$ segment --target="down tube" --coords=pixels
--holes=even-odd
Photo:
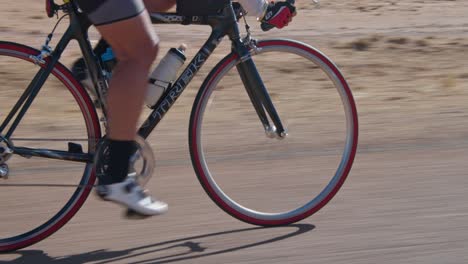
[[[210,36],[210,37],[202,47],[171,88],[164,93],[164,98],[160,100],[154,110],[139,129],[138,134],[146,139],[149,135],[173,105],[199,70],[204,64],[211,54],[216,48],[224,35],[215,30]]]

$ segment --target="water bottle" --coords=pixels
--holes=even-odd
[[[177,76],[177,73],[182,66],[186,60],[185,54],[184,53],[186,49],[186,45],[182,44],[179,48],[171,48],[165,56],[161,60],[159,64],[150,75],[148,88],[147,95],[145,99],[145,104],[152,109],[155,105],[163,94],[170,86]]]
[[[108,77],[110,78],[111,73],[117,62],[116,58],[111,47],[108,47],[105,52],[101,55],[101,59],[103,63],[104,68],[109,76]]]

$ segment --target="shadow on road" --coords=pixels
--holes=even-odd
[[[187,260],[191,260],[210,256],[223,254],[276,242],[301,235],[314,229],[315,225],[305,224],[297,224],[289,226],[268,228],[258,227],[232,230],[172,240],[118,251],[98,250],[74,255],[59,257],[51,257],[46,252],[38,250],[23,250],[6,255],[19,255],[19,257],[11,261],[0,261],[0,264],[4,263],[15,264],[40,264],[44,263],[57,264],[85,263],[92,262],[96,264],[103,264],[118,261],[135,264],[164,263],[169,263]],[[263,240],[242,245],[210,251],[210,248],[203,246],[201,242],[197,242],[197,240],[213,237],[239,233],[251,233],[255,231],[279,229],[287,229],[294,228],[295,230],[286,234]],[[177,253],[144,260],[135,260],[135,257],[139,259],[143,256],[157,252],[173,252],[172,249],[177,249]]]

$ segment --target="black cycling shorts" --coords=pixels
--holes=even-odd
[[[79,7],[86,13],[93,24],[98,26],[101,25],[109,24],[120,21],[135,17],[142,13],[145,9],[145,4],[144,6],[143,0],[77,0]]]

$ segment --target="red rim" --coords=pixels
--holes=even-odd
[[[65,225],[76,213],[84,203],[91,191],[92,187],[85,187],[80,192],[74,193],[72,197],[67,203],[75,200],[71,208],[63,216],[57,215],[43,224],[44,228],[33,230],[21,235],[8,239],[12,243],[5,242],[4,245],[0,245],[0,252],[12,251],[29,246],[42,240],[51,235]],[[59,62],[52,73],[58,79],[68,88],[78,104],[85,120],[88,132],[94,134],[96,138],[100,138],[101,134],[99,120],[93,104],[87,93],[78,81],[77,82],[69,70]],[[3,51],[2,54],[14,57],[28,61],[31,61],[28,56],[41,53],[33,48],[14,43],[0,42],[0,49],[23,53],[21,54],[9,54]],[[92,185],[95,180],[95,175],[93,170],[84,185]],[[77,194],[78,198],[71,199]],[[51,221],[57,217],[58,220]]]
[[[203,187],[213,201],[226,212],[232,216],[240,220],[251,224],[263,226],[277,226],[290,224],[301,220],[315,213],[322,208],[334,197],[345,181],[352,167],[357,150],[358,134],[358,121],[356,105],[350,89],[347,83],[338,68],[328,58],[318,51],[304,44],[298,42],[286,40],[268,40],[257,43],[259,47],[274,46],[288,46],[304,50],[314,55],[327,65],[339,79],[348,97],[352,113],[354,126],[353,133],[353,143],[350,155],[342,175],[337,183],[329,194],[322,201],[312,208],[301,214],[289,218],[277,220],[267,220],[254,218],[239,212],[231,207],[221,198],[217,194],[209,182],[201,164],[201,160],[198,153],[197,128],[201,107],[200,103],[207,94],[208,89],[225,67],[238,58],[235,54],[231,53],[216,66],[214,71],[209,76],[204,84],[202,89],[196,99],[197,103],[193,110],[191,121],[190,138],[189,138],[193,164],[198,177]]]

